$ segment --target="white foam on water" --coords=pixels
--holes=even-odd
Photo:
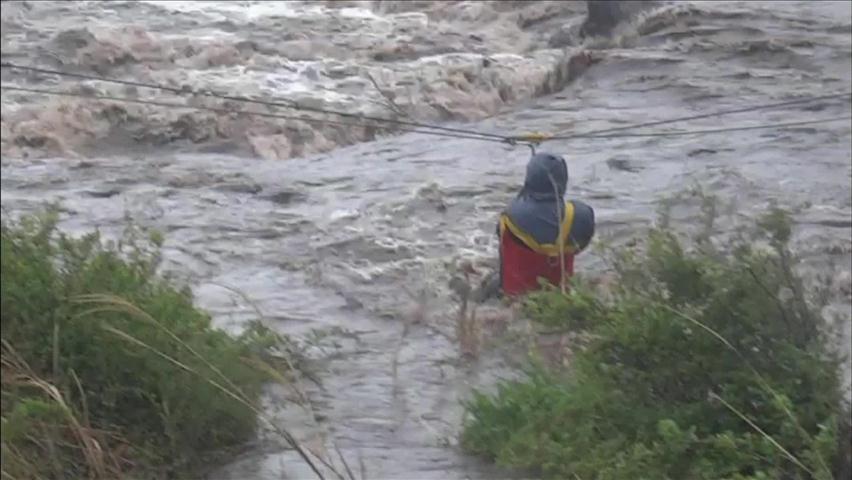
[[[343,9],[338,10],[339,14],[344,17],[351,18],[368,20],[379,21],[385,21],[387,20],[368,9],[353,7],[341,8]]]
[[[235,1],[231,2],[213,1],[186,1],[154,0],[141,0],[142,2],[152,4],[165,9],[186,13],[218,14],[227,17],[238,16],[250,21],[266,17],[304,18],[319,17],[335,14],[344,18],[383,22],[389,21],[367,8],[353,7],[347,7],[339,9],[333,9],[310,2],[286,1]]]
[[[263,97],[282,97],[305,96],[317,101],[330,104],[340,102],[349,102],[353,100],[351,96],[334,90],[334,85],[332,81],[314,80],[306,77],[305,72],[309,66],[314,65],[321,68],[322,62],[289,62],[295,66],[301,64],[294,73],[286,68],[273,72],[248,69],[244,66],[223,67],[214,69],[194,70],[190,71],[192,83],[200,87],[229,92],[241,92],[245,95],[259,94]]]
[[[356,209],[341,209],[335,210],[330,214],[330,220],[333,222],[346,219],[354,219],[360,217],[360,212]]]
[[[227,17],[236,15],[248,19],[254,19],[266,16],[296,17],[312,13],[319,13],[323,7],[305,5],[300,2],[280,1],[256,2],[235,1],[231,2],[214,1],[152,0],[139,0],[143,3],[155,5],[164,9],[185,13],[218,14]]]

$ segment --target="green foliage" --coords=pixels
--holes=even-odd
[[[541,290],[531,293],[525,298],[523,306],[525,313],[543,325],[572,329],[585,329],[590,326],[589,322],[599,316],[603,311],[604,307],[600,300],[590,291],[588,287],[580,283],[574,277],[572,288],[567,294],[562,295],[559,289],[544,283]]]
[[[843,407],[838,378],[838,361],[827,349],[818,307],[807,303],[801,283],[792,270],[793,258],[787,248],[791,225],[783,212],[775,210],[760,223],[772,249],[760,249],[742,241],[723,252],[710,250],[706,241],[699,251],[689,252],[671,232],[657,230],[650,233],[644,253],[623,256],[617,264],[621,282],[605,302],[583,288],[566,296],[555,290],[532,295],[527,302],[527,313],[542,323],[586,330],[585,343],[579,346],[572,368],[567,373],[536,366],[525,380],[503,383],[495,395],[476,394],[469,404],[462,445],[503,464],[540,470],[547,478],[616,479],[830,479],[849,452],[838,447],[845,434],[838,422],[848,417]]]
[[[88,475],[95,466],[86,464],[79,450],[84,433],[99,432],[97,439],[104,450],[130,448],[125,455],[132,465],[116,460],[112,466],[119,472],[131,467],[159,477],[178,475],[202,466],[205,457],[249,439],[257,426],[253,405],[267,376],[245,361],[261,352],[268,338],[257,325],[237,339],[211,327],[210,318],[194,307],[189,292],[175,288],[155,273],[161,236],[154,234],[146,242],[131,228],[123,240],[112,245],[102,241],[97,233],[74,239],[56,232],[56,217],[50,214],[2,224],[2,281],[0,287],[2,305],[3,373],[2,409],[3,423],[3,471],[15,478],[65,478]],[[223,387],[239,396],[242,402],[223,392]]]

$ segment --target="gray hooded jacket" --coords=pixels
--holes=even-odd
[[[547,153],[537,153],[528,162],[524,185],[521,191],[508,207],[506,214],[514,224],[541,244],[552,244],[557,242],[560,227],[565,211],[564,196],[567,188],[568,174],[566,162],[562,157]],[[574,217],[569,236],[569,244],[579,251],[587,247],[594,235],[594,210],[584,202],[572,201],[574,208]]]

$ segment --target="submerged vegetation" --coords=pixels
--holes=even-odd
[[[268,373],[261,358],[267,348],[283,340],[255,324],[237,338],[213,328],[209,317],[194,307],[190,293],[176,288],[156,272],[160,237],[144,238],[131,228],[120,242],[105,242],[96,233],[73,239],[56,231],[56,216],[48,214],[2,223],[2,478],[117,478],[130,472],[133,478],[171,478],[198,472],[208,459],[253,437],[258,420],[255,405]]]
[[[788,247],[791,223],[784,212],[775,209],[761,221],[752,238],[741,237],[720,248],[701,235],[690,249],[665,227],[652,230],[644,245],[618,255],[612,265],[618,276],[614,286],[603,293],[577,283],[568,295],[552,290],[531,295],[526,301],[526,311],[534,321],[576,333],[571,367],[534,361],[525,379],[503,383],[494,394],[477,393],[469,403],[462,443],[468,450],[488,456],[505,465],[530,468],[552,479],[814,479],[849,478],[849,407],[844,405],[838,375],[839,360],[828,346],[827,329],[817,300],[807,293],[795,271],[795,259]]]

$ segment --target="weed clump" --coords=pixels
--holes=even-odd
[[[196,472],[212,456],[251,438],[258,422],[253,406],[268,376],[250,365],[269,343],[270,333],[255,325],[237,339],[211,327],[210,317],[195,308],[189,291],[177,289],[156,272],[159,240],[155,235],[144,241],[134,234],[117,243],[106,243],[95,233],[76,239],[57,232],[54,214],[2,222],[2,280],[0,284],[2,307],[2,464],[3,478],[116,478],[131,471],[134,478],[168,478]]]
[[[616,479],[832,479],[848,472],[849,456],[848,406],[844,406],[838,375],[839,360],[827,346],[825,324],[794,271],[794,258],[788,248],[790,221],[777,209],[760,222],[764,248],[754,241],[736,240],[725,249],[715,249],[706,241],[691,252],[671,231],[652,230],[643,250],[621,255],[615,263],[619,281],[605,299],[579,285],[567,295],[551,290],[529,296],[526,309],[534,321],[584,331],[570,370],[536,364],[525,380],[503,383],[494,395],[479,393],[467,404],[468,414],[461,442],[468,450],[492,457],[502,464],[537,469],[549,478]]]

